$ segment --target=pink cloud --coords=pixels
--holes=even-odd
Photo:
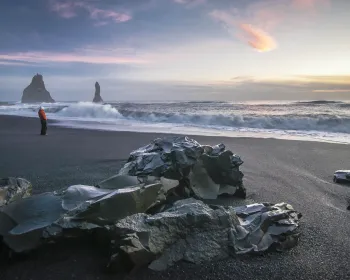
[[[293,0],[293,3],[294,7],[301,9],[315,9],[324,7],[330,5],[330,0]]]
[[[270,51],[276,49],[277,45],[277,44],[274,38],[270,35],[264,31],[260,29],[249,24],[240,24],[239,26],[243,33],[242,35],[242,39],[247,42],[253,48],[261,52],[265,52]]]
[[[4,63],[17,63],[15,62],[24,63],[80,63],[103,64],[141,64],[148,63],[148,61],[140,57],[132,56],[131,55],[115,54],[112,52],[104,55],[95,53],[91,53],[90,54],[88,50],[86,53],[82,52],[62,53],[40,52],[11,53],[9,54],[0,54],[0,59]]]
[[[282,25],[286,21],[293,18],[296,13],[305,15],[305,19],[310,20],[311,16],[316,15],[319,10],[330,5],[330,0],[281,0],[277,1],[273,0],[263,0],[248,5],[244,10],[233,9],[229,10],[215,10],[210,13],[210,16],[214,19],[224,24],[230,33],[234,33],[240,39],[242,39],[252,47],[258,50],[265,49],[274,50],[277,45],[276,41],[271,34],[274,30],[276,28]],[[239,29],[244,34],[237,35]],[[272,48],[265,48],[268,44]],[[300,17],[297,18],[300,22]]]
[[[262,1],[253,3],[248,6],[245,12],[245,21],[249,20],[251,23],[269,31],[283,24],[287,20],[292,18],[296,14],[302,14],[305,16],[304,20],[310,21],[310,15],[316,15],[318,11],[330,4],[330,0],[281,0],[277,2],[273,0],[264,0]],[[299,20],[301,19],[299,16]]]
[[[272,36],[263,30],[257,27],[250,24],[242,23],[234,17],[231,13],[224,11],[220,11],[216,10],[211,13],[210,16],[219,21],[223,23],[228,30],[228,31],[233,33],[231,27],[235,27],[235,31],[234,35],[243,41],[248,43],[248,45],[257,50],[261,52],[265,52],[273,50],[277,47],[277,43]]]
[[[63,2],[54,0],[50,2],[50,9],[55,12],[60,16],[68,19],[77,16],[77,11],[82,10],[87,11],[89,14],[91,19],[98,21],[94,26],[100,26],[108,24],[108,20],[118,23],[124,22],[128,21],[132,19],[131,15],[122,12],[118,12],[114,10],[97,8],[91,4],[85,2],[69,0]]]

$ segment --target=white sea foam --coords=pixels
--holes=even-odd
[[[310,101],[310,102],[247,104],[243,103],[211,102],[133,103],[95,104],[90,102],[42,104],[24,104],[17,103],[9,105],[0,105],[0,114],[25,116],[30,117],[37,117],[37,111],[40,105],[45,107],[48,117],[59,121],[64,125],[84,128],[112,130],[171,132],[177,133],[183,131],[187,133],[196,132],[196,134],[203,133],[213,135],[235,133],[244,133],[282,137],[288,136],[301,138],[306,137],[316,139],[329,139],[333,141],[350,142],[350,116],[349,103],[332,101]]]
[[[97,104],[89,102],[80,102],[75,104],[71,104],[68,106],[63,108],[55,114],[64,117],[85,118],[94,119],[92,118],[99,119],[117,119],[123,117],[116,108],[109,104],[104,105],[100,104]]]

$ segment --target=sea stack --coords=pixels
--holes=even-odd
[[[29,86],[28,86],[24,89],[22,99],[22,103],[35,103],[39,102],[54,103],[55,101],[51,96],[49,92],[46,90],[42,75],[38,74],[36,74],[32,79],[32,80]]]
[[[100,94],[100,86],[98,82],[96,82],[95,85],[95,95],[93,101],[95,103],[102,103],[103,101],[103,100]]]

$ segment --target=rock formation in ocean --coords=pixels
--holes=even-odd
[[[32,80],[31,84],[24,89],[22,99],[22,103],[32,103],[41,102],[52,103],[56,101],[51,97],[50,93],[46,90],[43,78],[43,76],[39,74],[36,74],[32,79]]]
[[[98,82],[96,82],[95,85],[95,95],[93,101],[95,103],[102,103],[103,101],[103,100],[100,94],[100,86]]]

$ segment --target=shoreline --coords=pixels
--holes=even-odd
[[[162,130],[152,129],[147,129],[141,128],[141,131],[136,129],[133,130],[120,128],[114,128],[110,125],[106,124],[104,129],[100,128],[92,128],[91,125],[84,126],[83,123],[90,123],[87,121],[77,121],[80,125],[69,124],[64,120],[53,119],[49,119],[47,124],[57,127],[68,129],[93,131],[110,132],[119,133],[117,132],[134,133],[152,134],[167,135],[184,135],[192,137],[219,137],[225,139],[238,139],[255,139],[278,140],[296,141],[305,142],[326,143],[333,144],[346,145],[350,145],[350,142],[345,142],[327,139],[317,138],[313,137],[299,136],[284,136],[271,133],[236,132],[230,131],[211,130],[213,133],[207,132],[202,132],[199,128],[194,131],[181,131],[181,128],[170,132]],[[37,119],[37,117],[31,116],[5,115],[0,115],[0,119],[4,117],[16,118],[33,119]],[[172,124],[169,124],[169,127],[172,127]],[[92,124],[97,124],[93,122],[90,122]],[[101,127],[101,123],[98,124]]]
[[[136,280],[186,279],[201,280],[208,279],[229,280],[233,277],[247,280],[272,279],[308,279],[312,280],[327,279],[350,279],[348,264],[350,247],[343,244],[350,244],[350,223],[346,223],[350,217],[350,212],[346,210],[350,187],[346,185],[339,185],[332,182],[333,172],[338,169],[349,169],[349,149],[347,145],[304,141],[290,141],[271,139],[193,136],[199,143],[213,145],[224,143],[229,150],[241,156],[244,163],[240,168],[244,174],[243,182],[247,190],[246,204],[256,202],[289,203],[303,215],[300,226],[301,234],[299,245],[291,250],[283,253],[268,253],[261,256],[250,256],[242,258],[231,258],[223,261],[207,263],[199,266],[185,263],[178,263],[166,271],[160,273],[142,269],[131,278]],[[93,185],[117,173],[132,151],[148,143],[156,137],[168,136],[168,134],[102,131],[66,128],[55,126],[49,120],[48,137],[39,136],[41,123],[35,118],[0,116],[0,177],[22,177],[28,179],[33,185],[33,194],[56,190],[78,184]],[[40,250],[27,259],[0,268],[0,279],[5,280],[34,280],[41,279],[43,275],[50,280],[72,279],[107,280],[120,278],[118,275],[110,275],[102,273],[102,266],[107,262],[92,245],[72,245],[62,246],[58,245]],[[219,203],[232,206],[235,201],[231,198],[222,198]]]

